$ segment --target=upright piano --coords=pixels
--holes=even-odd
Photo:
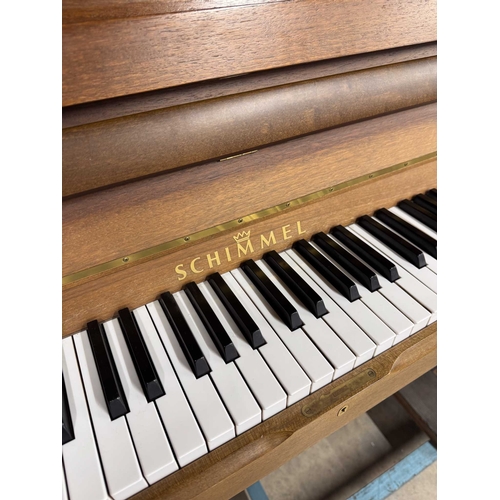
[[[63,0],[63,170],[62,467],[63,497],[72,500],[228,499],[369,409],[436,365],[437,313],[436,58],[436,1],[426,0]]]

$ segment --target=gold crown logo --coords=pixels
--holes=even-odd
[[[244,231],[241,233],[239,233],[235,236],[233,236],[233,239],[238,243],[249,240],[250,235],[250,231],[246,232]]]

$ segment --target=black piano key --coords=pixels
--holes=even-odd
[[[418,205],[412,201],[408,200],[401,200],[397,205],[400,209],[404,211],[427,226],[437,232],[437,217],[429,211]]]
[[[221,356],[226,363],[232,362],[240,356],[236,348],[217,316],[211,308],[202,292],[194,282],[189,282],[184,288],[185,292],[200,318]]]
[[[211,369],[191,330],[181,312],[176,300],[170,292],[163,292],[160,297],[160,304],[171,326],[178,341],[189,364],[196,378],[199,378],[209,373]]]
[[[297,241],[293,244],[293,248],[306,260],[335,288],[345,297],[352,302],[360,298],[359,292],[354,282],[344,274],[315,248],[306,241],[302,239]]]
[[[437,203],[437,189],[435,188],[427,191],[426,194],[427,195],[435,199]]]
[[[357,223],[376,238],[386,245],[403,258],[419,269],[426,266],[425,254],[419,249],[386,227],[370,217],[365,215],[358,218]]]
[[[437,215],[437,201],[432,198],[428,196],[420,194],[419,194],[415,196],[411,199],[417,204],[426,209],[435,215]]]
[[[388,280],[388,281],[393,282],[400,278],[396,265],[377,251],[371,246],[367,244],[350,231],[342,226],[339,225],[331,228],[330,233],[334,236],[352,251]]]
[[[369,268],[363,263],[324,233],[322,232],[313,235],[312,240],[326,252],[329,256],[346,270],[371,292],[378,290],[381,287],[378,280],[376,273]]]
[[[323,300],[302,278],[275,250],[265,253],[263,258],[276,273],[291,290],[310,312],[312,312],[318,318],[328,313]]]
[[[303,322],[300,317],[298,312],[295,308],[274,284],[265,273],[252,259],[242,262],[240,267],[250,279],[278,315],[283,321],[292,331],[303,326]]]
[[[207,280],[212,287],[247,340],[254,350],[266,344],[266,342],[259,328],[242,305],[220,274],[216,272],[208,276]]]
[[[143,338],[129,309],[125,308],[118,311],[118,317],[122,331],[124,337],[145,396],[149,403],[166,394],[163,387],[149,353],[145,345]]]
[[[87,324],[87,332],[104,396],[111,420],[121,417],[129,412],[128,403],[125,396],[108,341],[108,340],[102,327],[96,319]]]
[[[402,219],[395,214],[384,208],[376,211],[375,216],[380,219],[380,220],[414,244],[419,247],[433,257],[437,259],[437,240],[422,231],[406,221]]]
[[[65,387],[64,376],[62,378],[62,443],[63,445],[75,439],[74,431],[72,423],[66,389]]]

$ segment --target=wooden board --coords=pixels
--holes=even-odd
[[[436,41],[436,0],[293,0],[286,2],[269,3],[237,7],[68,24],[63,26],[63,106],[120,96],[261,70],[428,42]]]
[[[163,89],[66,107],[62,111],[62,127],[67,128],[160,109],[262,89],[366,69],[436,56],[437,52],[437,44],[433,42],[407,47],[402,47],[334,59],[275,69],[205,82],[197,82],[176,87]]]
[[[167,108],[63,130],[63,197],[127,181],[192,164],[260,148],[266,145],[356,121],[433,102],[437,99],[436,61],[434,57],[326,77]]]
[[[63,24],[83,22],[95,20],[112,19],[117,19],[127,17],[136,17],[150,15],[212,9],[277,2],[290,1],[288,0],[63,0],[62,4]]]
[[[318,201],[245,226],[242,230],[251,231],[252,251],[247,255],[240,251],[233,238],[237,231],[222,233],[191,245],[186,245],[155,259],[89,280],[75,286],[63,288],[63,336],[71,334],[85,327],[86,323],[94,319],[108,320],[122,307],[136,308],[156,298],[160,293],[167,290],[174,292],[191,280],[200,281],[214,271],[225,272],[238,266],[240,262],[250,257],[258,258],[271,248],[277,251],[290,247],[295,240],[302,238],[308,239],[316,232],[329,230],[332,225],[350,223],[363,214],[370,214],[378,208],[394,206],[398,201],[436,186],[436,160],[404,169],[396,173],[374,179],[325,197]],[[227,261],[225,248],[229,248],[232,261]],[[259,235],[263,235],[271,242],[268,247]],[[274,231],[275,241],[271,241],[270,230]],[[215,261],[217,251],[220,265]]]
[[[63,275],[65,275],[229,221],[317,191],[374,171],[436,151],[436,107],[434,104],[316,134],[264,149],[254,154],[222,162],[214,162],[90,194],[63,202]]]

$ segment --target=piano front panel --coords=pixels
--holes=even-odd
[[[66,286],[63,291],[63,337],[83,328],[92,319],[107,320],[123,307],[135,308],[155,299],[164,291],[175,292],[191,280],[202,282],[208,274],[217,271],[221,273],[238,267],[239,263],[250,257],[256,259],[271,248],[278,251],[291,247],[292,243],[301,238],[309,238],[317,231],[327,231],[335,224],[350,224],[359,216],[372,213],[382,207],[391,207],[401,200],[436,186],[436,159],[431,159],[403,168],[399,171],[376,178],[328,195],[315,202],[309,202],[297,208],[283,211],[270,217],[212,236],[191,244],[187,243],[160,257],[91,279]],[[250,231],[253,252],[245,254],[240,249],[238,257],[238,246],[233,237],[244,231]],[[276,243],[270,239],[270,231],[274,231]],[[227,258],[225,247],[229,248],[231,262]],[[217,250],[220,262],[218,266],[215,254]],[[262,242],[261,235],[271,243]],[[213,264],[210,268],[207,255]],[[246,249],[247,242],[241,246]]]
[[[295,0],[199,11],[169,13],[168,2],[162,4],[168,7],[162,14],[152,16],[142,9],[159,2],[141,2],[139,16],[99,20],[99,6],[112,16],[118,2],[104,0],[90,3],[89,15],[92,21],[63,24],[63,106],[66,106],[217,78],[398,47],[436,41],[436,2],[432,0],[368,0],[333,2],[329,0]]]
[[[145,112],[211,99],[319,78],[337,75],[409,61],[433,57],[437,55],[437,45],[434,41],[413,46],[397,47],[385,50],[334,59],[329,59],[296,66],[276,68],[269,70],[203,82],[196,82],[191,84],[170,88],[159,89],[155,91],[118,97],[74,106],[64,107],[62,111],[62,125],[63,129]]]
[[[63,130],[63,196],[68,196],[206,161],[253,150],[271,144],[353,122],[413,107],[435,102],[437,95],[436,72],[436,56],[319,78],[307,74],[307,79],[299,82],[190,103],[88,124]]]
[[[255,153],[222,162],[213,162],[63,201],[63,276],[230,221],[350,180],[436,151],[436,104],[432,104],[412,109],[326,131],[265,148]]]
[[[63,24],[71,24],[89,21],[129,18],[141,16],[212,9],[233,7],[235,4],[235,0],[157,0],[153,2],[146,2],[143,0],[128,0],[124,1],[116,0],[87,0],[83,2],[79,0],[63,0],[62,5],[62,16]],[[237,0],[237,6],[243,6],[257,4],[290,1],[288,0]]]

